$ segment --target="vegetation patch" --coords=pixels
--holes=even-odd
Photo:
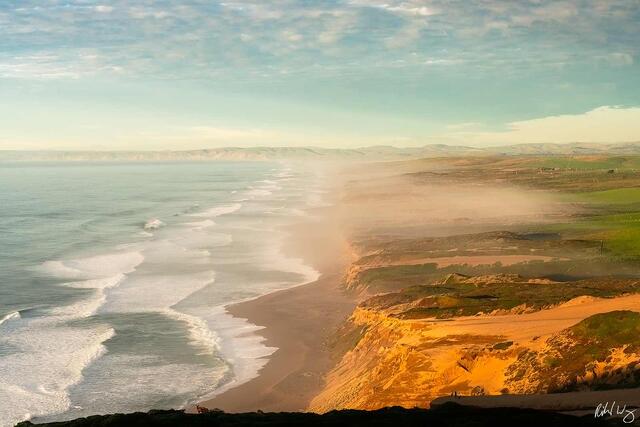
[[[523,390],[529,392],[559,392],[604,389],[626,387],[637,387],[640,383],[640,313],[629,311],[614,311],[606,313],[596,314],[557,334],[548,340],[546,349],[540,352],[528,350],[520,354],[517,361],[507,369],[507,374],[511,386],[519,382],[537,385],[533,389]],[[617,349],[623,356],[616,358],[614,353]]]
[[[392,311],[395,317],[406,319],[435,318],[448,318],[490,313],[499,310],[511,310],[519,306],[528,311],[538,310],[568,301],[579,296],[591,296],[601,298],[609,298],[628,293],[640,293],[640,281],[621,279],[594,279],[568,282],[542,283],[530,282],[523,279],[519,281],[500,281],[499,276],[494,282],[475,283],[472,277],[463,282],[443,285],[436,284],[410,287],[401,291],[373,297],[360,304],[365,308],[382,310],[387,309]]]

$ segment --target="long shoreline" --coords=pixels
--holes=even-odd
[[[355,305],[355,299],[344,292],[341,286],[343,277],[349,262],[345,243],[340,234],[324,214],[311,224],[305,221],[290,228],[291,236],[285,249],[286,254],[302,258],[320,273],[318,280],[292,288],[270,293],[255,299],[231,305],[227,309],[228,314],[264,328],[254,333],[265,338],[264,345],[277,348],[256,378],[231,388],[212,398],[198,404],[202,407],[222,409],[227,412],[266,411],[305,411],[311,399],[322,389],[325,375],[335,363],[326,344],[328,338],[351,313]]]

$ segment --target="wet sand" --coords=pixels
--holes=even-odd
[[[265,411],[305,411],[311,399],[322,389],[325,375],[335,363],[326,344],[329,337],[351,313],[355,305],[354,299],[344,293],[341,284],[348,261],[344,242],[328,220],[320,219],[311,224],[307,223],[301,224],[291,230],[292,238],[287,252],[302,257],[321,273],[320,279],[312,283],[269,294],[254,300],[230,306],[227,310],[234,316],[248,319],[251,323],[265,327],[258,333],[266,338],[265,345],[278,348],[257,377],[200,404],[208,408],[218,408],[228,412]]]

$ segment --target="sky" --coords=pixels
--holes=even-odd
[[[230,146],[315,146],[348,148],[375,145],[418,146],[434,143],[475,146],[489,146],[521,143],[610,142],[640,141],[640,0],[344,0],[182,1],[1,0],[0,5],[0,149],[113,150],[181,150]]]

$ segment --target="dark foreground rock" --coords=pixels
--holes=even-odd
[[[591,415],[580,417],[551,412],[516,408],[481,408],[459,405],[455,403],[447,403],[432,409],[407,409],[394,407],[371,411],[348,410],[334,411],[321,415],[310,413],[266,413],[258,412],[233,414],[216,411],[203,414],[190,414],[175,410],[158,411],[154,410],[147,413],[119,414],[95,416],[68,421],[37,425],[56,427],[92,427],[139,426],[286,426],[292,425],[309,426],[385,426],[390,425],[399,427],[412,425],[431,426],[471,427],[492,426],[545,427],[560,426],[564,427],[583,426],[619,426],[626,425],[619,419],[596,419]],[[21,422],[18,427],[36,426],[31,422]]]

